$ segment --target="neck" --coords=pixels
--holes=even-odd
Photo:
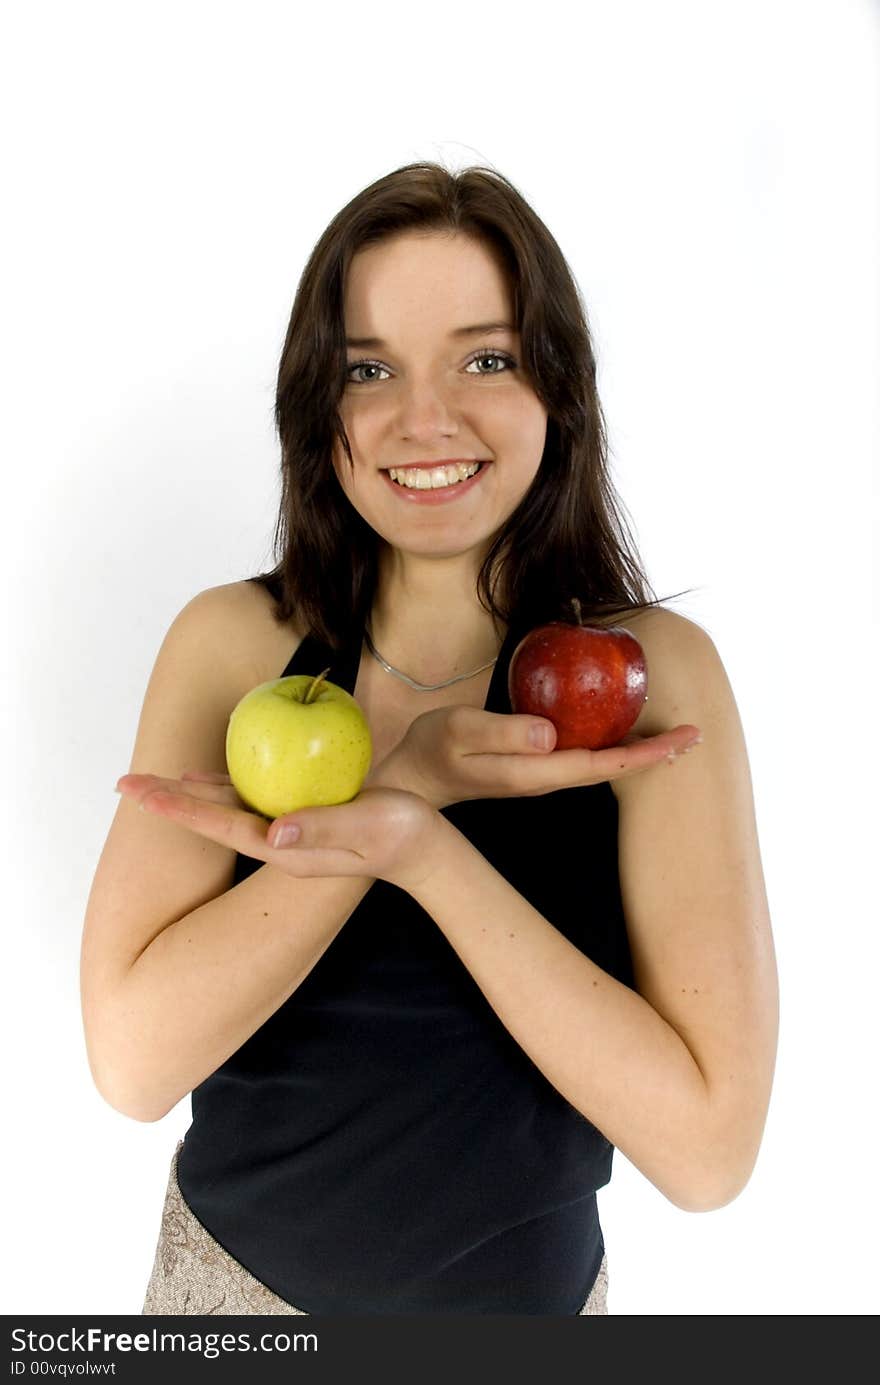
[[[425,557],[387,548],[381,554],[377,590],[370,618],[370,630],[374,645],[385,660],[419,682],[433,684],[476,669],[497,656],[505,631],[480,604],[476,590],[476,570],[471,556]]]

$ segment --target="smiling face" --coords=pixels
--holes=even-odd
[[[496,251],[470,236],[407,231],[357,252],[351,263],[346,283],[344,307],[347,348],[347,381],[339,406],[352,451],[353,470],[337,442],[332,465],[346,496],[369,525],[392,547],[411,554],[448,557],[473,551],[479,558],[526,493],[538,470],[546,437],[547,412],[523,371],[511,285]]]

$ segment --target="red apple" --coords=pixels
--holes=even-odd
[[[509,664],[508,687],[512,711],[549,718],[557,730],[556,750],[575,748],[601,749],[618,744],[635,723],[647,698],[647,670],[643,651],[637,640],[622,626],[603,627],[580,623],[580,604],[575,597],[572,602],[578,624],[554,621],[531,630],[517,645]]]

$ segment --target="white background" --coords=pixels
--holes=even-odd
[[[278,494],[278,449],[271,422],[275,372],[296,284],[310,250],[335,211],[376,177],[415,159],[495,166],[516,184],[555,235],[582,289],[594,334],[615,479],[657,594],[696,589],[673,606],[709,630],[728,670],[746,733],[781,979],[781,1036],[775,1088],[759,1164],[746,1190],[727,1208],[703,1215],[678,1211],[618,1154],[612,1184],[600,1194],[613,1314],[865,1314],[877,1312],[877,924],[873,833],[877,607],[871,604],[872,456],[877,449],[880,10],[855,0],[663,1],[517,5],[119,3],[29,4],[8,18],[0,84],[5,135],[2,578],[10,620],[2,692],[7,733],[4,1014],[4,1313],[139,1313],[152,1263],[171,1153],[190,1122],[188,1099],[156,1125],[133,1122],[107,1107],[90,1082],[79,1013],[78,952],[87,894],[129,760],[147,678],[168,623],[195,592],[268,567]]]

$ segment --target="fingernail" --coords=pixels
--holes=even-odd
[[[286,824],[276,830],[270,846],[280,848],[288,846],[298,840],[301,834],[301,828],[295,824]]]
[[[553,739],[553,732],[551,727],[541,723],[536,723],[531,726],[529,730],[529,740],[530,744],[537,748],[546,749],[551,746]]]

